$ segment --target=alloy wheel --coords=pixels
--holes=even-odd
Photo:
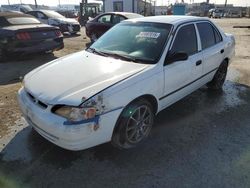
[[[153,116],[152,112],[148,106],[144,105],[137,107],[136,109],[128,113],[130,114],[129,118],[127,122],[126,129],[126,134],[127,138],[130,143],[135,144],[139,142],[144,138],[147,137],[152,127],[153,123]]]

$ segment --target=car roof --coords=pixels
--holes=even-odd
[[[28,12],[45,12],[43,13],[50,12],[57,12],[53,10],[41,9],[37,9],[39,10],[33,10]]]
[[[33,17],[30,15],[20,13],[6,12],[0,12],[0,17],[10,18],[17,17]]]
[[[168,24],[177,25],[187,22],[195,21],[199,21],[203,20],[206,21],[210,20],[207,18],[192,16],[172,16],[167,15],[163,16],[154,16],[146,17],[136,18],[128,20],[129,21],[147,22],[160,23],[164,23]]]
[[[129,12],[106,12],[102,14],[117,14],[125,16],[128,15],[138,15],[140,14]]]

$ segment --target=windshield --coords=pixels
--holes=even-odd
[[[11,18],[7,18],[7,21],[12,25],[19,25],[34,24],[40,24],[41,22],[35,18],[29,17],[13,17]]]
[[[50,18],[66,18],[64,16],[54,11],[51,11],[47,10],[42,12],[44,13],[44,14]]]
[[[161,55],[163,50],[172,26],[171,24],[154,23],[142,22],[124,22],[115,26],[107,32],[92,45],[90,46],[89,50],[99,53],[100,55],[105,54],[112,57],[141,63],[157,63],[157,62]]]

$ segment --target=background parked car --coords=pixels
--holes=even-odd
[[[22,4],[13,4],[11,5],[1,5],[1,8],[5,10],[13,11],[17,11],[20,12],[25,13],[29,11],[30,11],[34,10],[28,5]]]
[[[129,19],[143,17],[142,15],[133,13],[125,12],[109,12],[111,13],[106,13],[99,15],[93,19],[88,21],[86,24],[86,34],[91,40],[93,42],[102,35],[108,30],[115,25],[119,23],[124,20]]]
[[[231,18],[241,18],[242,16],[242,12],[241,11],[233,10],[229,10],[229,11],[225,13],[224,17]]]
[[[60,14],[54,11],[50,10],[39,10],[35,11],[31,11],[26,13],[29,14],[35,17],[43,23],[59,27],[62,33],[63,32],[68,32],[71,34],[75,34],[80,31],[80,26],[79,22],[76,21],[78,20],[71,18],[67,18]]]
[[[24,14],[12,13],[0,13],[0,61],[6,59],[8,55],[15,53],[16,54],[28,54],[38,52],[42,52],[58,50],[64,48],[63,37],[59,29],[55,27],[43,24],[38,20],[32,16]]]
[[[212,13],[212,18],[219,18],[223,17],[223,10],[217,9],[215,9]]]

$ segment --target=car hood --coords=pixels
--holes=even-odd
[[[131,62],[127,62],[109,57],[104,57],[86,51],[83,51],[55,60],[40,67],[27,74],[24,79],[24,85],[25,89],[38,99],[45,103],[52,104],[79,105],[83,100],[88,98],[116,83],[134,75],[135,74],[145,69],[149,65],[135,63]]]
[[[57,20],[61,22],[71,23],[75,24],[79,24],[76,19],[70,18],[58,18],[54,19]]]

